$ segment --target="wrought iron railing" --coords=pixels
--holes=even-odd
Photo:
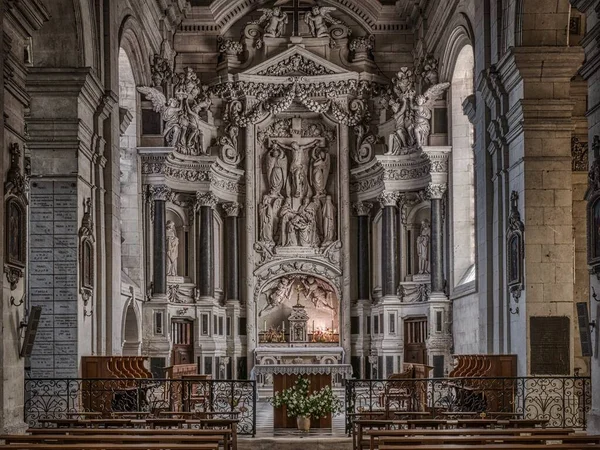
[[[491,415],[495,412],[514,413],[516,418],[548,420],[547,427],[569,427],[585,429],[587,424],[587,414],[591,407],[591,382],[589,377],[518,377],[516,378],[453,378],[374,380],[346,380],[346,431],[350,434],[352,413],[371,411],[384,411],[392,418],[395,411],[428,411],[435,417],[449,417],[444,412],[476,412]]]
[[[252,435],[256,434],[256,386],[254,380],[244,380],[144,379],[25,379],[25,422],[32,427],[39,426],[39,419],[55,419],[66,418],[68,414],[82,411],[99,412],[108,417],[111,412],[146,411],[157,415],[162,411],[203,411],[215,413],[224,413],[222,417],[231,417],[230,412],[238,412],[238,433]]]

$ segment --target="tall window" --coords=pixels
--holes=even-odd
[[[474,286],[476,273],[475,262],[475,218],[474,185],[473,128],[463,110],[463,103],[474,91],[473,85],[474,63],[473,48],[469,45],[464,45],[457,59],[452,77],[451,92],[451,136],[452,152],[451,191],[449,197],[451,212],[452,272],[453,288],[462,290]]]

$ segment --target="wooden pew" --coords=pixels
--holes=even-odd
[[[596,450],[600,449],[600,444],[514,444],[481,444],[475,445],[453,444],[426,444],[415,447],[419,450]],[[406,450],[412,447],[392,445],[381,445],[378,450]]]
[[[464,446],[479,445],[509,444],[518,445],[529,445],[546,444],[548,440],[557,443],[578,445],[587,444],[600,444],[600,436],[578,435],[504,435],[500,434],[492,435],[481,435],[475,434],[466,436],[411,436],[379,437],[378,448],[390,445],[407,449],[418,448],[422,445],[447,444],[459,444]]]
[[[96,443],[55,444],[49,444],[45,443],[37,444],[25,443],[0,445],[0,450],[218,450],[218,444],[213,444],[185,443],[181,444],[161,443],[111,444],[94,442]]]

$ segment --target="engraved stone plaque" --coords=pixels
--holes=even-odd
[[[530,317],[530,352],[531,358],[530,367],[532,375],[569,375],[570,371],[570,321],[568,317]]]

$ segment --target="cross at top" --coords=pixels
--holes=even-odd
[[[293,31],[292,36],[299,36],[299,31],[300,13],[310,11],[315,2],[311,0],[304,1],[300,0],[279,0],[275,2],[274,6],[279,6],[283,13],[291,13],[292,15]],[[304,6],[300,6],[300,3],[309,3]],[[288,6],[281,6],[283,5],[287,5],[290,3],[292,4]]]

